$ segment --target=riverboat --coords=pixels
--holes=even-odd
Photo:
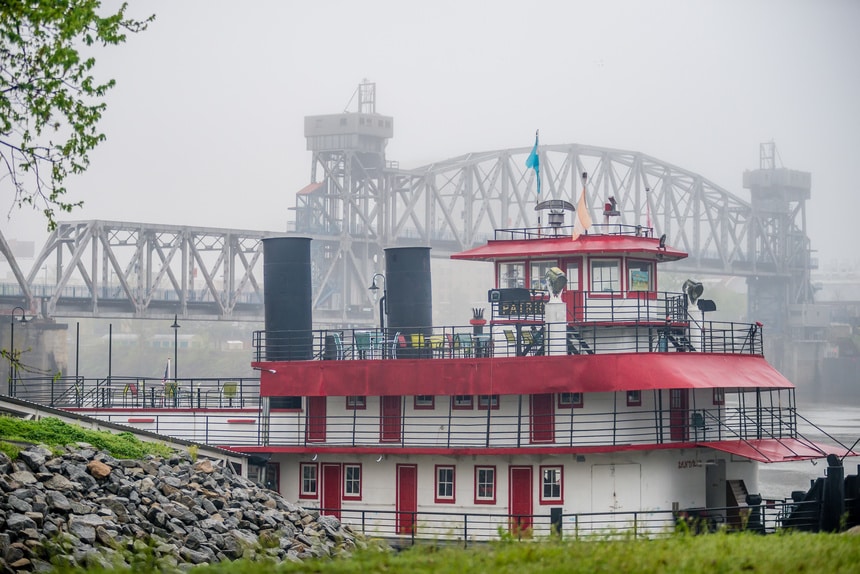
[[[254,337],[261,395],[259,445],[235,447],[266,461],[276,472],[274,482],[284,496],[343,519],[360,516],[363,528],[375,521],[381,531],[413,535],[417,529],[445,534],[447,526],[442,518],[422,526],[420,518],[432,515],[482,516],[488,522],[521,533],[535,527],[539,516],[560,530],[567,517],[604,514],[664,513],[667,518],[694,511],[730,525],[744,521],[738,509],[758,501],[758,464],[823,458],[838,451],[800,436],[794,386],[764,359],[763,324],[705,320],[716,304],[704,298],[701,283],[689,280],[676,292],[658,291],[658,267],[688,256],[645,227],[609,223],[610,203],[604,223],[582,232],[563,224],[563,214],[572,204],[551,204],[551,225],[542,228],[500,229],[487,244],[452,255],[454,260],[487,262],[495,271],[484,308],[473,308],[468,326],[433,326],[429,247],[395,247],[385,250],[385,271],[374,275],[372,289],[381,291],[379,328],[312,330],[309,238],[287,237],[265,239],[266,327]]]

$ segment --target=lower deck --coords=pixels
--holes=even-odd
[[[579,455],[450,456],[385,454],[381,455],[320,453],[300,455],[273,452],[266,464],[264,482],[288,499],[308,508],[316,508],[345,520],[361,519],[364,531],[392,531],[397,534],[410,534],[418,528],[423,536],[451,534],[452,522],[463,528],[461,516],[472,522],[473,536],[478,534],[480,522],[510,528],[512,520],[516,529],[536,529],[555,520],[565,532],[597,529],[607,513],[637,521],[640,531],[662,532],[677,513],[685,509],[712,509],[715,515],[723,512],[722,521],[732,521],[723,509],[737,502],[732,489],[741,484],[745,492],[758,492],[757,462],[737,458],[706,448],[686,448],[647,452]]]

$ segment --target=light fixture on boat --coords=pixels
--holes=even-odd
[[[315,462],[316,461],[318,460],[318,454],[316,453],[314,453],[311,460]]]
[[[665,250],[666,248],[666,242],[667,238],[666,233],[662,234],[660,238],[659,237],[658,249]]]
[[[566,286],[566,277],[563,271],[557,267],[551,267],[546,272],[545,276],[548,287],[549,286],[552,296],[558,297]]]
[[[692,279],[688,279],[683,283],[682,289],[689,299],[690,304],[697,302],[695,301],[700,298],[703,293],[703,284],[699,282],[693,281]]]
[[[385,456],[384,454],[380,454],[378,458],[377,458],[375,462],[378,463],[382,462],[385,458]]]

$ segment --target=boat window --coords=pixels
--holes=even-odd
[[[499,395],[478,395],[478,408],[482,410],[486,410],[489,408],[496,410],[499,408]]]
[[[627,390],[627,406],[641,406],[642,402],[641,395],[641,390]]]
[[[499,274],[498,279],[499,288],[525,288],[525,264],[522,262],[507,262],[505,263],[500,263],[498,267]]]
[[[495,467],[487,467],[475,466],[475,503],[484,504],[491,504],[495,503],[496,496],[495,481]]]
[[[416,395],[414,398],[414,408],[418,410],[423,409],[429,410],[434,408],[434,395]]]
[[[579,261],[568,261],[566,264],[566,289],[569,291],[578,291],[581,289],[580,284],[580,266]]]
[[[346,410],[362,410],[366,409],[366,396],[346,396]]]
[[[604,258],[599,260],[591,260],[590,267],[591,287],[591,291],[596,293],[605,292],[620,292],[620,261],[616,259],[610,260]]]
[[[557,266],[557,261],[553,260],[546,261],[535,261],[530,264],[530,288],[532,289],[548,291],[548,287],[546,283],[546,272],[551,268]]]
[[[540,499],[540,503],[558,502],[562,502],[562,486],[563,482],[562,478],[563,466],[541,466],[541,471],[542,481]]]
[[[582,393],[559,393],[558,398],[558,408],[580,408],[584,405],[583,395]]]
[[[344,464],[344,472],[343,499],[361,500],[361,464]]]
[[[721,388],[713,388],[713,405],[725,405],[725,389]]]
[[[628,261],[628,291],[653,291],[653,263],[642,261]]]
[[[435,502],[451,503],[455,502],[455,470],[454,466],[436,466],[436,495]]]
[[[300,463],[300,475],[301,479],[300,492],[300,498],[308,498],[317,499],[317,470],[318,468],[316,463]]]
[[[452,397],[452,405],[454,409],[473,409],[472,395],[456,395]]]

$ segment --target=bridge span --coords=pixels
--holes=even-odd
[[[750,199],[743,199],[702,176],[640,152],[576,144],[542,145],[539,150],[542,193],[538,198],[534,171],[524,165],[531,148],[475,152],[409,170],[386,158],[385,149],[393,133],[393,118],[375,112],[375,83],[360,84],[357,112],[305,117],[305,136],[312,155],[311,183],[297,192],[293,219],[283,231],[236,230],[111,221],[60,222],[26,272],[20,267],[0,232],[0,253],[9,265],[14,282],[0,285],[0,309],[20,306],[43,317],[162,318],[245,321],[262,321],[262,238],[291,233],[312,238],[313,314],[318,325],[373,325],[375,314],[367,287],[374,273],[383,272],[384,248],[406,245],[430,246],[434,257],[442,258],[477,245],[499,228],[539,226],[536,200],[561,199],[576,205],[583,171],[588,174],[587,199],[593,221],[602,221],[604,205],[615,200],[614,222],[653,228],[655,236],[666,235],[668,243],[691,254],[671,269],[692,276],[711,274],[743,276],[748,284],[749,315],[768,324],[770,333],[784,333],[791,308],[812,302],[810,241],[806,229],[806,204],[811,192],[811,174],[777,167],[775,144],[762,144],[758,168],[742,174]]]

